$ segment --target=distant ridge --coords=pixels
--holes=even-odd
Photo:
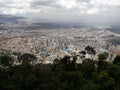
[[[26,19],[23,17],[17,16],[5,15],[0,15],[0,21],[1,23],[10,22],[19,22],[23,19]]]

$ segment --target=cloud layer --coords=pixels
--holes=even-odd
[[[100,20],[96,18],[103,18],[107,19],[107,20],[112,22],[113,21],[120,22],[115,18],[120,18],[120,0],[0,0],[0,10],[1,14],[14,15],[18,15],[33,18],[40,18],[48,20],[59,21],[64,21],[64,20],[69,22],[70,21],[78,21],[79,23],[79,20],[85,21],[91,21],[91,19],[95,21],[100,21]],[[110,21],[109,19],[110,17]]]

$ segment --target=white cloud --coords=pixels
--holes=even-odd
[[[98,14],[99,13],[99,9],[97,8],[92,8],[85,10],[81,10],[80,13],[80,15],[91,15]]]
[[[25,1],[21,0],[2,0],[0,1],[0,5],[3,4],[3,6],[0,6],[5,9],[1,12],[4,14],[11,14],[9,15],[13,14],[11,15],[19,14],[23,14],[27,13],[27,9],[31,8],[30,7],[30,2],[33,0],[23,0]]]
[[[21,13],[25,14],[30,13],[30,8],[31,10],[31,14],[33,11],[33,14],[38,12],[38,13],[42,10],[47,10],[44,12],[51,10],[51,8],[55,8],[59,10],[62,9],[63,11],[63,12],[67,10],[79,10],[77,11],[85,14],[96,14],[100,12],[98,11],[104,11],[102,10],[98,10],[101,9],[108,8],[112,6],[112,7],[116,7],[120,6],[120,0],[0,0],[0,6],[4,8],[5,12],[4,10],[2,13],[7,14],[23,14]],[[10,12],[14,11],[13,12],[13,13]]]
[[[68,9],[72,9],[77,7],[77,4],[75,0],[57,0],[56,3],[58,5],[64,8]]]
[[[25,12],[25,10],[24,9],[20,9],[13,8],[9,9],[5,9],[3,12],[3,14],[8,14],[12,15],[19,14],[24,14]]]
[[[91,0],[90,3],[91,4],[95,6],[116,6],[114,7],[120,6],[120,0]]]
[[[98,16],[102,15],[105,16],[112,17],[114,13],[114,17],[116,16],[120,17],[120,0],[0,0],[0,10],[1,14],[15,15],[19,15],[29,17],[29,16],[33,18],[43,18],[41,17],[52,19],[54,18],[57,20],[63,19],[67,20],[73,18],[82,18],[86,16],[88,16],[89,19],[91,17],[89,16],[100,15]],[[68,17],[69,15],[69,19]],[[56,18],[54,17],[58,17]],[[35,17],[32,17],[33,16]]]
[[[88,14],[98,14],[99,12],[100,11],[96,8],[93,8],[89,9],[85,12]]]

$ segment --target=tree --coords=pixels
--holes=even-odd
[[[4,54],[0,56],[0,64],[4,66],[9,66],[13,65],[14,60],[12,56],[5,54]]]
[[[38,59],[32,54],[28,53],[25,53],[21,55],[19,59],[19,61],[22,61],[22,63],[29,63],[34,61]]]
[[[105,52],[98,55],[98,61],[99,59],[98,64],[98,71],[101,71],[105,69],[107,64],[107,62],[105,61],[108,57],[108,53]]]
[[[76,64],[77,58],[77,56],[73,56],[72,64]]]
[[[83,61],[82,64],[81,70],[83,74],[84,77],[88,79],[88,78],[92,78],[91,77],[96,70],[95,63],[94,61],[90,59],[87,59]]]
[[[62,63],[68,65],[66,64],[70,64],[70,56],[64,56],[62,60],[61,58],[61,61]]]
[[[21,56],[21,52],[13,52],[13,55],[16,56],[17,56],[17,60],[19,61]]]
[[[56,65],[61,64],[61,61],[59,59],[55,59],[53,62],[53,64],[58,64]]]
[[[96,54],[96,52],[93,47],[89,46],[88,46],[84,49],[88,52],[87,53],[94,55]]]
[[[113,63],[113,64],[120,65],[120,56],[117,55],[114,60]]]
[[[109,54],[106,52],[104,52],[98,55],[98,60],[105,61],[108,57]]]

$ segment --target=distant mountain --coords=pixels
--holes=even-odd
[[[43,20],[40,21],[42,22],[38,22],[38,23],[27,20],[27,18],[22,17],[18,16],[4,15],[0,15],[0,24],[5,23],[4,24],[3,26],[0,25],[0,30],[4,30],[17,29],[29,30],[33,30],[37,29],[35,30],[39,29],[37,30],[46,29],[64,29],[69,28],[67,29],[72,28],[76,29],[83,28],[89,28],[98,30],[98,29],[102,30],[100,29],[105,29],[116,33],[120,33],[120,26],[118,25],[109,27],[104,25],[91,24],[81,23],[42,23]],[[10,25],[8,24],[11,23]],[[6,26],[8,27],[5,27]]]
[[[0,21],[1,23],[8,22],[19,22],[23,19],[25,18],[17,16],[5,15],[0,15]]]
[[[118,25],[114,26],[116,25],[112,26],[112,27],[107,30],[109,30],[116,33],[120,33],[120,26]]]

